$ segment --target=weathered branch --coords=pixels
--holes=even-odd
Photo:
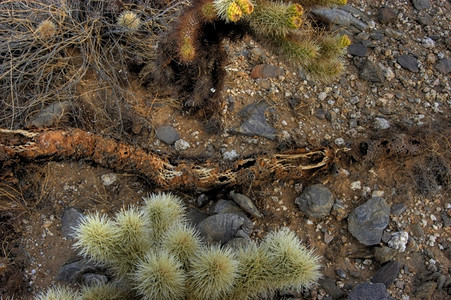
[[[215,161],[207,161],[201,164],[196,164],[190,161],[181,161],[173,164],[166,158],[146,151],[138,147],[123,143],[88,132],[77,129],[63,131],[61,130],[34,131],[0,129],[0,160],[20,158],[25,160],[48,159],[87,159],[105,167],[143,176],[165,190],[186,189],[193,189],[206,190],[220,186],[240,184],[249,180],[284,180],[308,178],[318,171],[327,168],[333,160],[334,156],[333,149],[323,148],[312,151],[301,149],[291,153],[268,155],[259,155],[252,158],[242,159],[225,165]]]

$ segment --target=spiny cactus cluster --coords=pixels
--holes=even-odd
[[[192,5],[184,9],[168,34],[161,40],[159,48],[159,59],[156,64],[158,84],[173,83],[178,91],[177,96],[183,98],[185,107],[192,110],[204,109],[211,111],[204,114],[208,117],[218,109],[216,103],[223,84],[225,55],[220,43],[226,38],[235,40],[249,34],[258,42],[292,65],[300,66],[315,79],[327,80],[341,74],[343,66],[340,58],[350,43],[349,37],[343,35],[329,34],[313,25],[307,16],[311,6],[322,5],[336,5],[345,4],[347,0],[294,0],[298,3],[277,2],[269,0],[193,0]]]
[[[205,244],[195,230],[187,224],[185,217],[185,209],[180,199],[170,194],[158,194],[145,198],[145,205],[140,209],[134,207],[118,212],[113,219],[97,213],[86,216],[77,229],[75,246],[83,256],[111,268],[115,275],[115,282],[85,287],[78,291],[72,291],[67,288],[55,287],[37,296],[36,300],[63,299],[146,299],[170,300],[181,299],[199,300],[218,299],[246,299],[279,289],[289,288],[298,290],[312,285],[319,277],[319,258],[301,244],[297,236],[286,228],[270,233],[258,244],[254,242],[237,249]]]

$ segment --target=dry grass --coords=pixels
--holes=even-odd
[[[120,128],[117,122],[122,120],[125,99],[133,98],[128,89],[132,72],[137,75],[154,57],[157,37],[175,18],[180,8],[185,5],[186,1],[161,2],[157,1],[86,1],[62,0],[15,1],[0,1],[0,126],[12,129],[22,127],[43,109],[52,103],[70,101],[76,125],[82,127],[93,123]],[[121,26],[116,20],[123,11],[134,11],[139,18],[140,24],[138,29]],[[90,95],[90,101],[86,101],[86,94]]]

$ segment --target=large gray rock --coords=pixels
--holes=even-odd
[[[276,131],[274,127],[270,125],[267,119],[267,113],[270,113],[274,111],[268,104],[264,102],[260,102],[249,105],[239,112],[239,115],[247,119],[237,128],[233,129],[232,132],[236,133],[240,133],[249,136],[260,136],[272,140],[276,140]]]
[[[374,275],[370,280],[373,283],[380,283],[384,284],[387,289],[394,281],[398,276],[400,269],[401,266],[399,262],[395,261],[390,261],[381,267]]]
[[[218,243],[225,244],[236,236],[239,230],[242,230],[247,233],[251,231],[252,222],[249,223],[246,219],[236,214],[227,213],[223,214],[218,214],[210,216],[205,219],[198,224],[197,227],[198,230],[204,238],[207,243]]]
[[[160,140],[169,145],[173,145],[176,141],[180,139],[180,135],[174,127],[167,125],[161,125],[163,126],[159,126],[156,130],[156,137]]]
[[[384,284],[380,283],[375,284],[366,282],[358,285],[348,294],[348,300],[388,300],[392,299],[389,294]]]
[[[412,72],[419,72],[418,61],[413,55],[407,54],[405,55],[401,55],[396,58],[397,61],[400,66]]]
[[[381,83],[384,81],[384,77],[381,68],[369,60],[367,59],[360,59],[356,57],[354,60],[354,64],[358,67],[359,71],[359,77],[363,80],[370,82],[377,83]]]
[[[80,223],[83,218],[83,215],[80,209],[72,207],[69,207],[64,210],[61,220],[61,230],[62,236],[67,238],[68,239],[74,238],[75,229]]]
[[[348,217],[348,230],[359,242],[365,245],[374,245],[379,243],[382,237],[383,231],[387,226],[389,222],[390,208],[385,199],[378,197],[374,197],[369,200],[355,209]]]
[[[321,184],[315,184],[317,185],[307,186],[301,195],[295,199],[295,203],[299,206],[300,210],[310,217],[315,218],[325,217],[329,214],[331,209],[333,205],[333,196],[329,189],[325,186]]]
[[[421,10],[426,9],[430,7],[430,1],[428,0],[412,0],[412,2],[414,6],[417,10]]]

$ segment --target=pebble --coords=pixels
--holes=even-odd
[[[435,67],[441,74],[446,75],[451,72],[451,59],[443,59],[439,61],[439,62]]]
[[[183,151],[188,149],[189,147],[190,149],[190,144],[186,141],[182,139],[178,139],[174,144],[174,147],[176,151]]]
[[[343,279],[347,279],[347,276],[346,271],[345,273],[342,269],[338,269],[337,268],[336,273],[339,277]]]
[[[251,79],[264,78],[276,78],[285,74],[284,70],[281,68],[273,65],[267,64],[261,64],[254,66],[250,74]]]
[[[263,216],[259,211],[253,202],[250,198],[244,195],[231,191],[230,193],[230,197],[232,198],[234,202],[238,204],[238,206],[246,212],[257,218],[262,218]]]
[[[359,181],[355,181],[351,183],[350,188],[353,190],[360,190],[361,188],[361,182]]]
[[[315,15],[321,18],[326,20],[330,23],[340,25],[346,27],[353,26],[361,31],[365,30],[368,26],[367,24],[361,21],[350,13],[343,10],[336,8],[332,8],[319,7],[311,9],[311,12]]]
[[[295,203],[299,206],[300,210],[305,213],[308,217],[315,218],[325,217],[329,214],[334,202],[332,193],[330,191],[327,187],[321,184],[317,184],[310,186],[306,187],[300,196],[295,199]]]
[[[69,207],[64,210],[61,220],[61,230],[62,236],[67,238],[68,239],[74,238],[75,229],[80,223],[83,218],[83,215],[80,209],[73,207]]]
[[[430,7],[430,1],[428,0],[411,0],[414,7],[418,10],[422,10],[426,9]]]
[[[156,137],[160,140],[169,145],[173,145],[176,141],[180,139],[180,135],[174,127],[167,125],[162,125],[164,126],[159,126],[156,130]]]
[[[390,123],[387,119],[380,117],[376,117],[374,120],[374,126],[373,124],[374,129],[378,130],[382,130],[390,128]]]
[[[392,233],[391,239],[389,240],[388,245],[389,247],[394,249],[400,252],[405,252],[407,243],[408,243],[409,237],[409,236],[408,232],[402,231],[398,232]]]
[[[387,24],[396,21],[397,17],[397,13],[393,10],[392,9],[387,7],[384,7],[380,9],[378,13],[378,21],[383,24]]]
[[[111,186],[117,179],[117,175],[113,173],[109,173],[107,174],[101,175],[101,179],[103,184],[106,186]]]
[[[352,44],[348,46],[347,50],[348,54],[353,55],[351,56],[365,57],[367,53],[367,47],[361,44]]]
[[[336,286],[335,281],[334,279],[327,276],[323,276],[325,277],[318,279],[318,283],[332,298],[333,299],[339,299],[344,296],[345,293]]]
[[[345,140],[342,138],[338,138],[334,140],[334,143],[338,146],[343,146],[345,144]]]
[[[407,206],[403,203],[397,203],[393,205],[392,204],[391,210],[391,214],[398,216],[405,212],[407,208]]]
[[[388,226],[389,218],[390,208],[384,198],[378,197],[374,197],[369,200],[355,209],[348,217],[348,229],[353,236],[361,243],[365,245],[373,245],[377,244],[381,241],[383,230]]]
[[[266,102],[257,102],[259,103],[254,103],[247,106],[241,111],[239,113],[242,117],[246,117],[245,121],[237,128],[232,129],[232,132],[237,133],[243,134],[249,136],[260,136],[272,140],[276,140],[276,131],[274,127],[270,125],[267,119],[267,113],[270,112],[270,113],[274,111]]]
[[[375,247],[374,250],[374,256],[377,261],[382,264],[387,262],[388,261],[393,260],[393,259],[398,253],[398,251],[392,248],[384,246],[380,247]]]
[[[238,230],[242,229],[246,232],[249,232],[251,230],[247,226],[246,220],[242,217],[236,214],[228,213],[223,214],[216,214],[208,217],[203,220],[196,226],[198,231],[204,238],[206,243],[219,243],[224,244],[236,236]]]
[[[401,55],[396,58],[397,61],[400,66],[412,72],[419,72],[418,61],[413,55],[407,54],[405,55]]]
[[[234,149],[230,151],[225,151],[222,155],[222,156],[224,160],[233,161],[237,159],[238,157],[239,159],[239,155]]]
[[[370,82],[377,83],[381,83],[384,81],[384,77],[382,73],[382,69],[380,67],[369,60],[364,58],[363,61],[361,61],[354,59],[354,64],[358,67],[359,71],[359,77],[363,80]]]
[[[389,262],[382,266],[373,276],[370,280],[373,283],[380,283],[384,284],[387,289],[394,281],[398,276],[400,269],[401,266],[399,262],[395,261],[389,261]]]
[[[70,113],[71,109],[73,106],[70,101],[59,102],[53,103],[48,106],[41,111],[38,115],[34,117],[28,122],[27,121],[27,126],[37,127],[35,128],[50,127],[56,125],[61,119],[64,115]]]
[[[384,284],[380,283],[372,284],[374,283],[365,282],[357,285],[348,295],[348,300],[377,300],[389,300],[391,299],[386,288]]]

